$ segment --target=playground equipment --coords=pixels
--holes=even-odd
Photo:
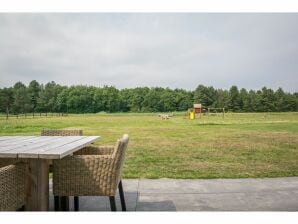
[[[189,112],[189,118],[190,120],[194,120],[195,118],[195,113],[196,112],[193,111]]]
[[[193,106],[195,114],[196,113],[202,113],[202,104],[195,104]]]
[[[221,113],[223,118],[224,118],[225,112],[225,108],[206,108],[208,109],[207,114],[209,116],[220,116]]]
[[[188,109],[186,116],[187,114],[188,119],[193,120],[199,115],[197,115],[198,113],[201,118],[202,110],[202,105],[200,104],[194,104],[193,107],[194,108]]]
[[[225,108],[214,108],[210,107],[203,109],[202,104],[195,104],[194,103],[193,108],[188,109],[186,115],[188,119],[193,120],[198,117],[201,118],[203,112],[203,115],[206,115],[207,112],[208,117],[211,116],[219,116],[221,113],[223,118],[224,118],[225,112]]]

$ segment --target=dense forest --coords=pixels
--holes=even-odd
[[[264,87],[260,90],[247,90],[243,88],[239,90],[237,86],[233,86],[228,90],[216,89],[211,86],[200,85],[193,91],[189,91],[182,89],[174,89],[157,87],[153,88],[143,87],[124,89],[120,90],[112,86],[99,87],[78,85],[69,87],[60,85],[52,81],[44,85],[34,80],[27,86],[21,82],[17,82],[13,87],[4,88],[0,89],[0,113],[13,114],[38,113],[56,112],[63,113],[95,113],[104,111],[107,112],[158,112],[185,111],[193,106],[193,103],[201,103],[205,108],[210,107],[225,108],[226,111],[239,112],[273,112],[298,111],[298,92],[290,93],[284,92],[281,87],[275,91],[269,88]]]

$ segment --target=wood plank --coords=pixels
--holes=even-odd
[[[49,205],[49,169],[48,162],[47,160],[39,159],[30,159],[29,162],[29,172],[30,172],[29,176],[27,193],[26,198],[26,204],[25,209],[29,211],[48,211]]]
[[[20,152],[24,152],[33,148],[39,148],[45,146],[46,146],[52,142],[54,142],[61,138],[64,138],[61,136],[50,136],[52,137],[44,136],[41,136],[37,137],[31,141],[26,142],[22,145],[18,145],[16,148],[15,146],[9,147],[5,150],[0,151],[0,157],[13,158],[19,154]],[[38,156],[35,157],[38,158]]]
[[[6,141],[8,141],[14,139],[24,139],[36,137],[40,137],[38,136],[0,136],[0,140],[1,142]]]
[[[23,144],[27,142],[29,142],[34,139],[39,137],[35,136],[28,136],[24,137],[16,136],[18,137],[11,138],[6,140],[2,142],[0,142],[0,151],[4,150],[8,148],[18,147],[16,146]]]
[[[56,149],[54,148],[59,148],[67,145],[79,140],[86,138],[86,136],[64,136],[55,141],[47,142],[47,144],[43,146],[34,146],[27,150],[23,150],[20,152],[18,152],[18,158],[39,158],[39,154],[48,151]]]
[[[25,144],[18,145],[14,145],[10,147],[7,147],[1,151],[0,152],[0,157],[5,158],[39,158],[39,151],[41,151],[43,155],[41,156],[44,157],[46,151],[50,151],[55,150],[55,147],[53,147],[49,146],[53,143],[61,151],[61,147],[65,146],[65,140],[67,139],[71,139],[73,140],[77,138],[80,139],[92,137],[92,136],[87,137],[85,136],[32,136],[30,136],[34,138],[31,142],[28,138],[24,143],[23,139],[22,142]],[[84,144],[77,149],[76,144],[71,145],[75,148],[69,153],[67,152],[63,153],[63,156],[67,155],[91,143],[89,142],[86,143],[83,141]],[[53,158],[59,159],[60,157],[57,156],[57,151],[55,151]],[[57,139],[61,139],[61,145],[57,141]],[[19,136],[18,136],[14,138],[21,139],[23,138]],[[95,135],[96,139],[94,141],[99,137]],[[73,142],[71,141],[70,140],[69,144]],[[20,153],[21,155],[22,156],[18,157]],[[67,148],[67,151],[69,151],[69,148]],[[26,153],[29,152],[30,150],[30,153]]]
[[[18,136],[0,136],[0,144],[1,144],[5,142],[10,141],[14,138]],[[25,138],[31,137],[33,136],[22,136],[20,137]]]
[[[0,142],[9,141],[14,138],[23,138],[34,137],[36,136],[0,136]]]
[[[2,147],[3,149],[2,148],[1,152],[6,151],[8,151],[16,149],[21,147],[21,148],[33,146],[31,145],[36,144],[43,142],[45,142],[52,138],[53,139],[57,139],[62,137],[60,136],[54,136],[50,138],[47,138],[43,136],[35,136],[35,137],[31,139],[23,140],[18,141],[18,139],[13,143],[4,147]]]
[[[17,137],[33,137],[33,136],[28,136],[20,135],[22,136],[14,135],[7,135],[3,136],[0,136],[0,141],[8,139],[11,139]],[[35,137],[37,136],[34,136],[34,138]]]
[[[39,158],[50,159],[60,159],[75,152],[84,147],[92,143],[101,137],[99,136],[85,136],[86,138],[79,140],[64,146],[58,147],[52,150],[47,151],[39,153]]]
[[[0,153],[0,158],[18,158],[18,156],[15,152],[14,154],[12,153],[6,153],[8,154],[2,153],[4,154]]]

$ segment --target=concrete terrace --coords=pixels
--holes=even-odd
[[[128,211],[298,211],[298,177],[288,177],[284,178],[243,179],[220,179],[198,180],[166,179],[124,179],[123,183]],[[109,201],[108,197],[80,197],[80,211],[110,211]],[[50,210],[53,211],[53,195],[50,196]],[[119,195],[117,195],[117,209],[121,210]],[[70,203],[70,209],[73,210],[73,199],[71,196]]]

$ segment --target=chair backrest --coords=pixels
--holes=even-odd
[[[83,131],[78,129],[79,130],[73,129],[65,130],[49,129],[45,129],[41,131],[41,136],[81,136],[83,135]]]
[[[114,150],[116,166],[115,167],[117,171],[117,175],[119,179],[121,179],[123,168],[123,166],[125,158],[125,154],[128,144],[129,140],[129,136],[126,134],[124,134],[122,138],[118,140],[115,147],[117,148]]]
[[[6,166],[14,164],[20,161],[20,160],[13,158],[4,158],[6,159],[2,158],[0,160],[0,168]]]

